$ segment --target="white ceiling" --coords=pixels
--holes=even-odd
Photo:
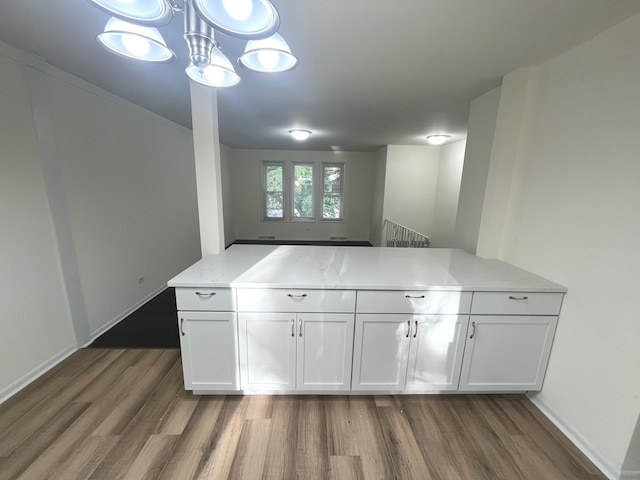
[[[236,67],[244,82],[233,88],[218,91],[218,105],[221,143],[233,148],[333,150],[373,150],[387,144],[422,145],[426,134],[443,131],[452,135],[452,141],[465,138],[470,100],[500,84],[502,76],[520,67],[542,62],[586,40],[640,10],[639,0],[334,0],[272,0],[281,14],[281,32],[301,62],[294,71],[275,75],[258,74]],[[108,53],[94,41],[109,17],[86,0],[5,0],[0,3],[0,41],[43,57],[47,62],[189,128],[191,121],[188,79],[184,73],[188,51],[182,37],[182,14],[176,15],[172,23],[160,29],[170,47],[176,51],[177,59],[172,64],[152,65],[133,62]],[[242,53],[244,42],[219,34],[217,39],[232,62]],[[305,143],[296,142],[285,133],[294,126],[315,132]]]

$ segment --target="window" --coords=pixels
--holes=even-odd
[[[343,178],[344,164],[323,164],[323,181],[322,206],[322,220],[342,220],[343,214]]]
[[[285,220],[284,209],[284,163],[281,162],[277,163],[273,163],[263,163],[263,190],[264,194],[263,199],[264,203],[263,208],[263,218],[266,220]]]
[[[262,161],[262,217],[264,221],[297,222],[313,222],[319,220],[325,222],[341,222],[344,218],[344,175],[345,167],[343,163],[298,162],[285,161]]]
[[[294,163],[292,175],[292,220],[314,220],[314,165],[307,163]]]

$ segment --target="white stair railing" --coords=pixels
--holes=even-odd
[[[389,247],[422,248],[429,247],[430,243],[429,237],[402,225],[399,224],[388,219],[384,219],[383,228],[384,242],[384,246]]]

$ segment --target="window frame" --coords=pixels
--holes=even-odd
[[[291,161],[290,164],[289,189],[290,192],[289,197],[289,221],[292,222],[315,223],[317,216],[317,169],[317,162],[305,162]],[[295,175],[296,166],[310,166],[312,170],[311,178],[312,182],[311,189],[311,199],[312,203],[311,212],[311,217],[299,217],[295,215],[295,189],[296,173]]]
[[[321,222],[344,222],[344,207],[345,201],[344,197],[345,185],[345,162],[321,162],[321,187],[318,192],[320,199],[318,203],[319,209],[319,218]],[[339,194],[340,202],[340,211],[339,218],[324,218],[324,201],[326,193],[325,190],[325,167],[330,167],[332,168],[339,167],[340,171],[340,190]]]
[[[262,220],[266,222],[287,222],[287,178],[286,165],[284,161],[262,161],[261,189],[262,207]],[[271,193],[278,193],[275,191],[271,191],[267,190],[267,169],[274,166],[280,167],[282,174],[282,217],[271,217],[267,216],[267,196]]]

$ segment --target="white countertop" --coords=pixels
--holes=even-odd
[[[169,281],[168,285],[174,287],[298,288],[381,290],[401,289],[408,290],[504,291],[565,292],[565,287],[501,261],[483,259],[460,250],[432,248],[417,249],[405,248],[251,245],[235,245],[220,254],[207,256]]]

